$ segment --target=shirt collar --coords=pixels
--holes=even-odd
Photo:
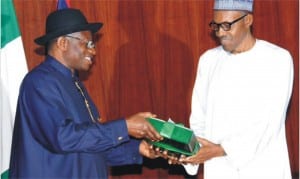
[[[72,74],[72,71],[61,63],[56,59],[53,57],[49,55],[47,55],[46,60],[45,62],[52,66],[55,69],[64,75],[64,76],[72,78],[75,76],[76,77],[78,77],[78,73],[76,71],[75,74]]]

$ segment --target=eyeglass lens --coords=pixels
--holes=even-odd
[[[217,23],[213,21],[209,24],[210,28],[215,31],[219,31],[220,26],[224,31],[228,31],[231,30],[231,26],[235,23],[239,21],[244,18],[244,17],[248,15],[249,14],[246,14],[242,16],[231,22],[227,22]]]
[[[79,40],[85,43],[86,43],[86,47],[89,49],[95,48],[95,46],[94,42],[90,40],[88,41],[81,39],[81,38],[69,35],[66,35],[66,37],[69,37],[74,39]]]

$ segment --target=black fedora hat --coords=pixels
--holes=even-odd
[[[63,9],[55,11],[49,14],[46,21],[46,34],[40,37],[39,37],[34,40],[37,44],[41,45],[45,45],[51,40],[57,37],[68,34],[81,31],[85,31],[87,30],[92,32],[93,33],[97,32],[102,26],[103,24],[99,22],[100,23],[88,23],[85,17],[80,10],[71,8],[65,8],[67,9]]]

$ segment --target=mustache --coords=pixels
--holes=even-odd
[[[228,40],[232,39],[228,36],[225,35],[223,36],[218,37],[220,41],[224,40]]]

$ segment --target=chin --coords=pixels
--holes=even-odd
[[[89,72],[91,68],[89,67],[85,67],[87,68],[81,68],[80,71],[83,72]]]
[[[228,52],[232,52],[234,50],[223,45],[223,49]]]

